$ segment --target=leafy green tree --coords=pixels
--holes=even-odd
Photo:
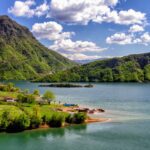
[[[26,94],[20,93],[22,94],[18,94],[17,98],[18,102],[23,103],[27,103],[31,104],[35,103],[36,100],[35,95],[31,94]]]
[[[12,132],[17,131],[21,131],[27,129],[30,125],[30,120],[28,116],[24,113],[22,113],[17,117],[16,117],[12,120],[10,122],[6,129],[6,130],[10,131],[14,131]]]
[[[9,112],[10,111],[6,110],[4,111],[3,112],[1,117],[1,121],[0,128],[2,129],[6,129],[8,127],[10,118]]]
[[[14,84],[10,82],[10,83],[7,84],[8,91],[9,91],[13,90],[14,86]]]
[[[101,72],[101,81],[106,82],[112,82],[113,81],[113,77],[112,70],[109,68],[107,68],[102,71]]]
[[[38,128],[42,122],[42,116],[41,118],[40,108],[38,106],[34,106],[36,107],[33,107],[33,112],[30,117],[31,121],[30,122],[30,128]]]
[[[56,98],[54,93],[51,91],[46,91],[43,96],[43,99],[48,101],[48,102],[50,105],[52,101],[56,99],[54,98]]]
[[[35,95],[40,96],[40,93],[38,89],[35,89],[33,93]]]
[[[150,65],[146,65],[144,68],[144,77],[146,81],[150,81]]]
[[[26,89],[22,92],[25,94],[29,94],[29,89]]]
[[[35,102],[36,100],[35,95],[31,94],[30,94],[26,95],[27,102],[26,100],[26,102],[30,104],[36,103]]]

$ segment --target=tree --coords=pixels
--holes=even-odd
[[[40,96],[40,93],[38,89],[35,89],[33,93],[35,95]]]
[[[42,116],[41,118],[40,108],[38,106],[34,106],[36,107],[33,107],[33,112],[31,116],[30,117],[31,121],[30,122],[30,128],[38,128],[42,122]]]
[[[43,96],[43,99],[48,101],[48,102],[50,105],[52,101],[55,100],[55,94],[51,91],[46,91]]]
[[[144,72],[145,78],[146,81],[150,81],[150,63],[148,66],[147,64],[144,68]]]
[[[30,104],[35,103],[36,99],[35,101],[35,95],[31,94],[18,94],[17,99],[20,103],[29,103]]]
[[[26,102],[30,104],[36,103],[35,102],[36,100],[34,95],[32,94],[28,94],[27,96],[26,94],[27,101]]]
[[[0,127],[2,129],[6,129],[8,127],[9,123],[8,119],[9,121],[10,119],[10,115],[8,114],[10,114],[8,110],[5,110],[2,114],[1,118],[1,122]]]
[[[25,89],[23,92],[24,94],[28,94],[29,93],[29,89]]]
[[[30,118],[24,113],[20,113],[22,114],[19,114],[18,118],[16,115],[15,118],[11,120],[11,121],[7,127],[7,129],[6,130],[15,132],[13,131],[21,131],[27,129],[30,125]]]
[[[10,82],[10,83],[7,84],[8,91],[10,91],[14,88],[14,84]]]

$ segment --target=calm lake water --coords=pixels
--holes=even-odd
[[[106,109],[106,113],[94,117],[104,117],[111,118],[113,122],[101,123],[97,123],[86,125],[82,125],[64,128],[58,129],[45,129],[41,130],[27,131],[20,133],[11,134],[3,133],[0,134],[0,150],[149,150],[150,148],[150,84],[130,83],[124,83],[94,84],[94,88],[42,88],[44,87],[38,88],[38,83],[22,82],[14,82],[17,86],[23,89],[30,89],[31,92],[37,87],[43,94],[44,91],[49,89],[56,93],[57,99],[63,102],[76,103],[84,106],[102,108]]]

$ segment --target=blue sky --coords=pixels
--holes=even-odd
[[[36,37],[40,41],[46,46],[73,60],[82,60],[91,59],[108,58],[116,56],[122,56],[130,54],[149,52],[150,50],[150,28],[149,24],[150,20],[150,12],[149,8],[150,3],[149,0],[50,0],[0,0],[0,15],[7,15],[22,25],[27,26]]]

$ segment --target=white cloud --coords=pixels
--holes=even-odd
[[[124,33],[115,33],[115,34],[111,36],[106,39],[106,43],[111,44],[117,44],[121,45],[130,44],[132,43],[132,36],[131,35],[127,35]]]
[[[115,6],[118,2],[118,0],[105,0],[105,3],[110,6]]]
[[[32,17],[34,14],[34,10],[30,9],[31,6],[35,5],[35,1],[33,0],[28,0],[24,2],[20,1],[15,1],[14,6],[9,9],[8,8],[9,13],[11,13],[15,15],[15,16],[19,16]]]
[[[27,0],[23,2],[24,1],[17,0],[16,2],[15,0],[14,6],[13,6],[7,10],[9,11],[7,12],[11,13],[16,16],[21,17],[30,17],[37,16],[39,17],[43,15],[47,15],[46,14],[49,9],[49,5],[48,7],[47,1],[44,1],[44,3],[38,6],[36,6],[36,4],[35,0]],[[31,8],[34,7],[36,8]]]
[[[150,33],[146,32],[141,35],[133,34],[134,33],[129,34],[121,33],[115,33],[115,34],[111,36],[106,38],[106,43],[111,44],[117,44],[121,45],[132,44],[137,44],[150,45]]]
[[[71,39],[73,34],[74,35],[76,34],[73,32],[63,32],[63,27],[59,24],[53,21],[49,21],[51,22],[37,23],[35,23],[32,27],[32,31],[37,38],[40,39],[47,39],[54,42],[49,48],[54,50],[60,53],[64,54],[64,53],[69,57],[72,55],[77,56],[74,54],[78,54],[84,52],[100,52],[104,50],[106,50],[106,48],[102,48],[95,44],[95,43],[87,41],[79,41],[81,40],[74,41]],[[82,56],[84,55],[82,54],[81,54]]]
[[[140,38],[141,39],[141,43],[142,43],[146,45],[150,44],[150,33],[147,32],[143,34]]]
[[[35,11],[35,16],[41,17],[40,16],[46,15],[49,9],[49,7],[46,1],[44,1],[44,3],[39,6],[36,7],[34,11]]]
[[[143,32],[144,30],[143,26],[138,25],[134,25],[130,27],[129,32],[133,33],[138,32]]]
[[[91,21],[99,23],[106,22],[112,22],[118,24],[130,25],[133,24],[142,24],[146,22],[146,17],[145,13],[139,12],[132,9],[122,11],[118,12],[116,10],[112,9],[112,6],[115,6],[118,2],[118,0],[60,0],[52,0],[50,6],[50,11],[48,15],[46,16],[53,18],[57,19],[57,20],[69,23],[78,24],[82,24],[86,25],[87,24]]]
[[[96,45],[95,43],[86,41],[73,41],[70,39],[62,39],[55,41],[54,44],[49,47],[49,48],[57,51],[61,53],[63,52],[64,54],[64,52],[69,53],[74,53],[89,52],[100,52],[106,50],[106,48],[102,48]]]
[[[132,9],[131,9],[127,11],[120,11],[118,14],[119,18],[120,19],[116,20],[116,24],[118,22],[120,24],[127,24],[125,25],[134,24],[144,24],[142,23],[146,21],[145,13],[142,13],[138,11],[136,11]]]
[[[144,13],[138,12],[132,9],[126,11],[122,11],[118,12],[115,10],[111,11],[110,8],[106,13],[105,15],[100,15],[95,18],[94,21],[97,22],[101,23],[102,22],[108,22],[108,23],[112,22],[116,24],[128,25],[139,24],[146,24],[146,17]]]
[[[81,53],[69,54],[62,53],[62,55],[74,61],[81,60],[88,60],[97,59],[104,58],[102,56],[96,55],[89,55],[91,56],[87,55]]]
[[[52,22],[36,23],[32,26],[32,31],[37,38],[39,39],[43,39],[54,40],[70,38],[72,34],[73,36],[74,32],[63,32],[63,27],[59,24],[55,22],[51,21]]]
[[[99,23],[106,22],[110,23],[111,22],[117,24],[129,25],[138,24],[146,24],[146,14],[132,9],[119,11],[119,12],[115,10],[115,6],[118,4],[119,0],[51,0],[50,4],[48,4],[46,0],[41,5],[37,6],[35,2],[35,0],[27,0],[23,2],[23,1],[18,0],[14,2],[14,6],[9,9],[8,11],[16,16],[20,16],[29,17],[37,16],[39,17],[45,15],[48,17],[53,18],[59,21],[65,22],[71,24],[80,24],[87,25],[90,21]]]

